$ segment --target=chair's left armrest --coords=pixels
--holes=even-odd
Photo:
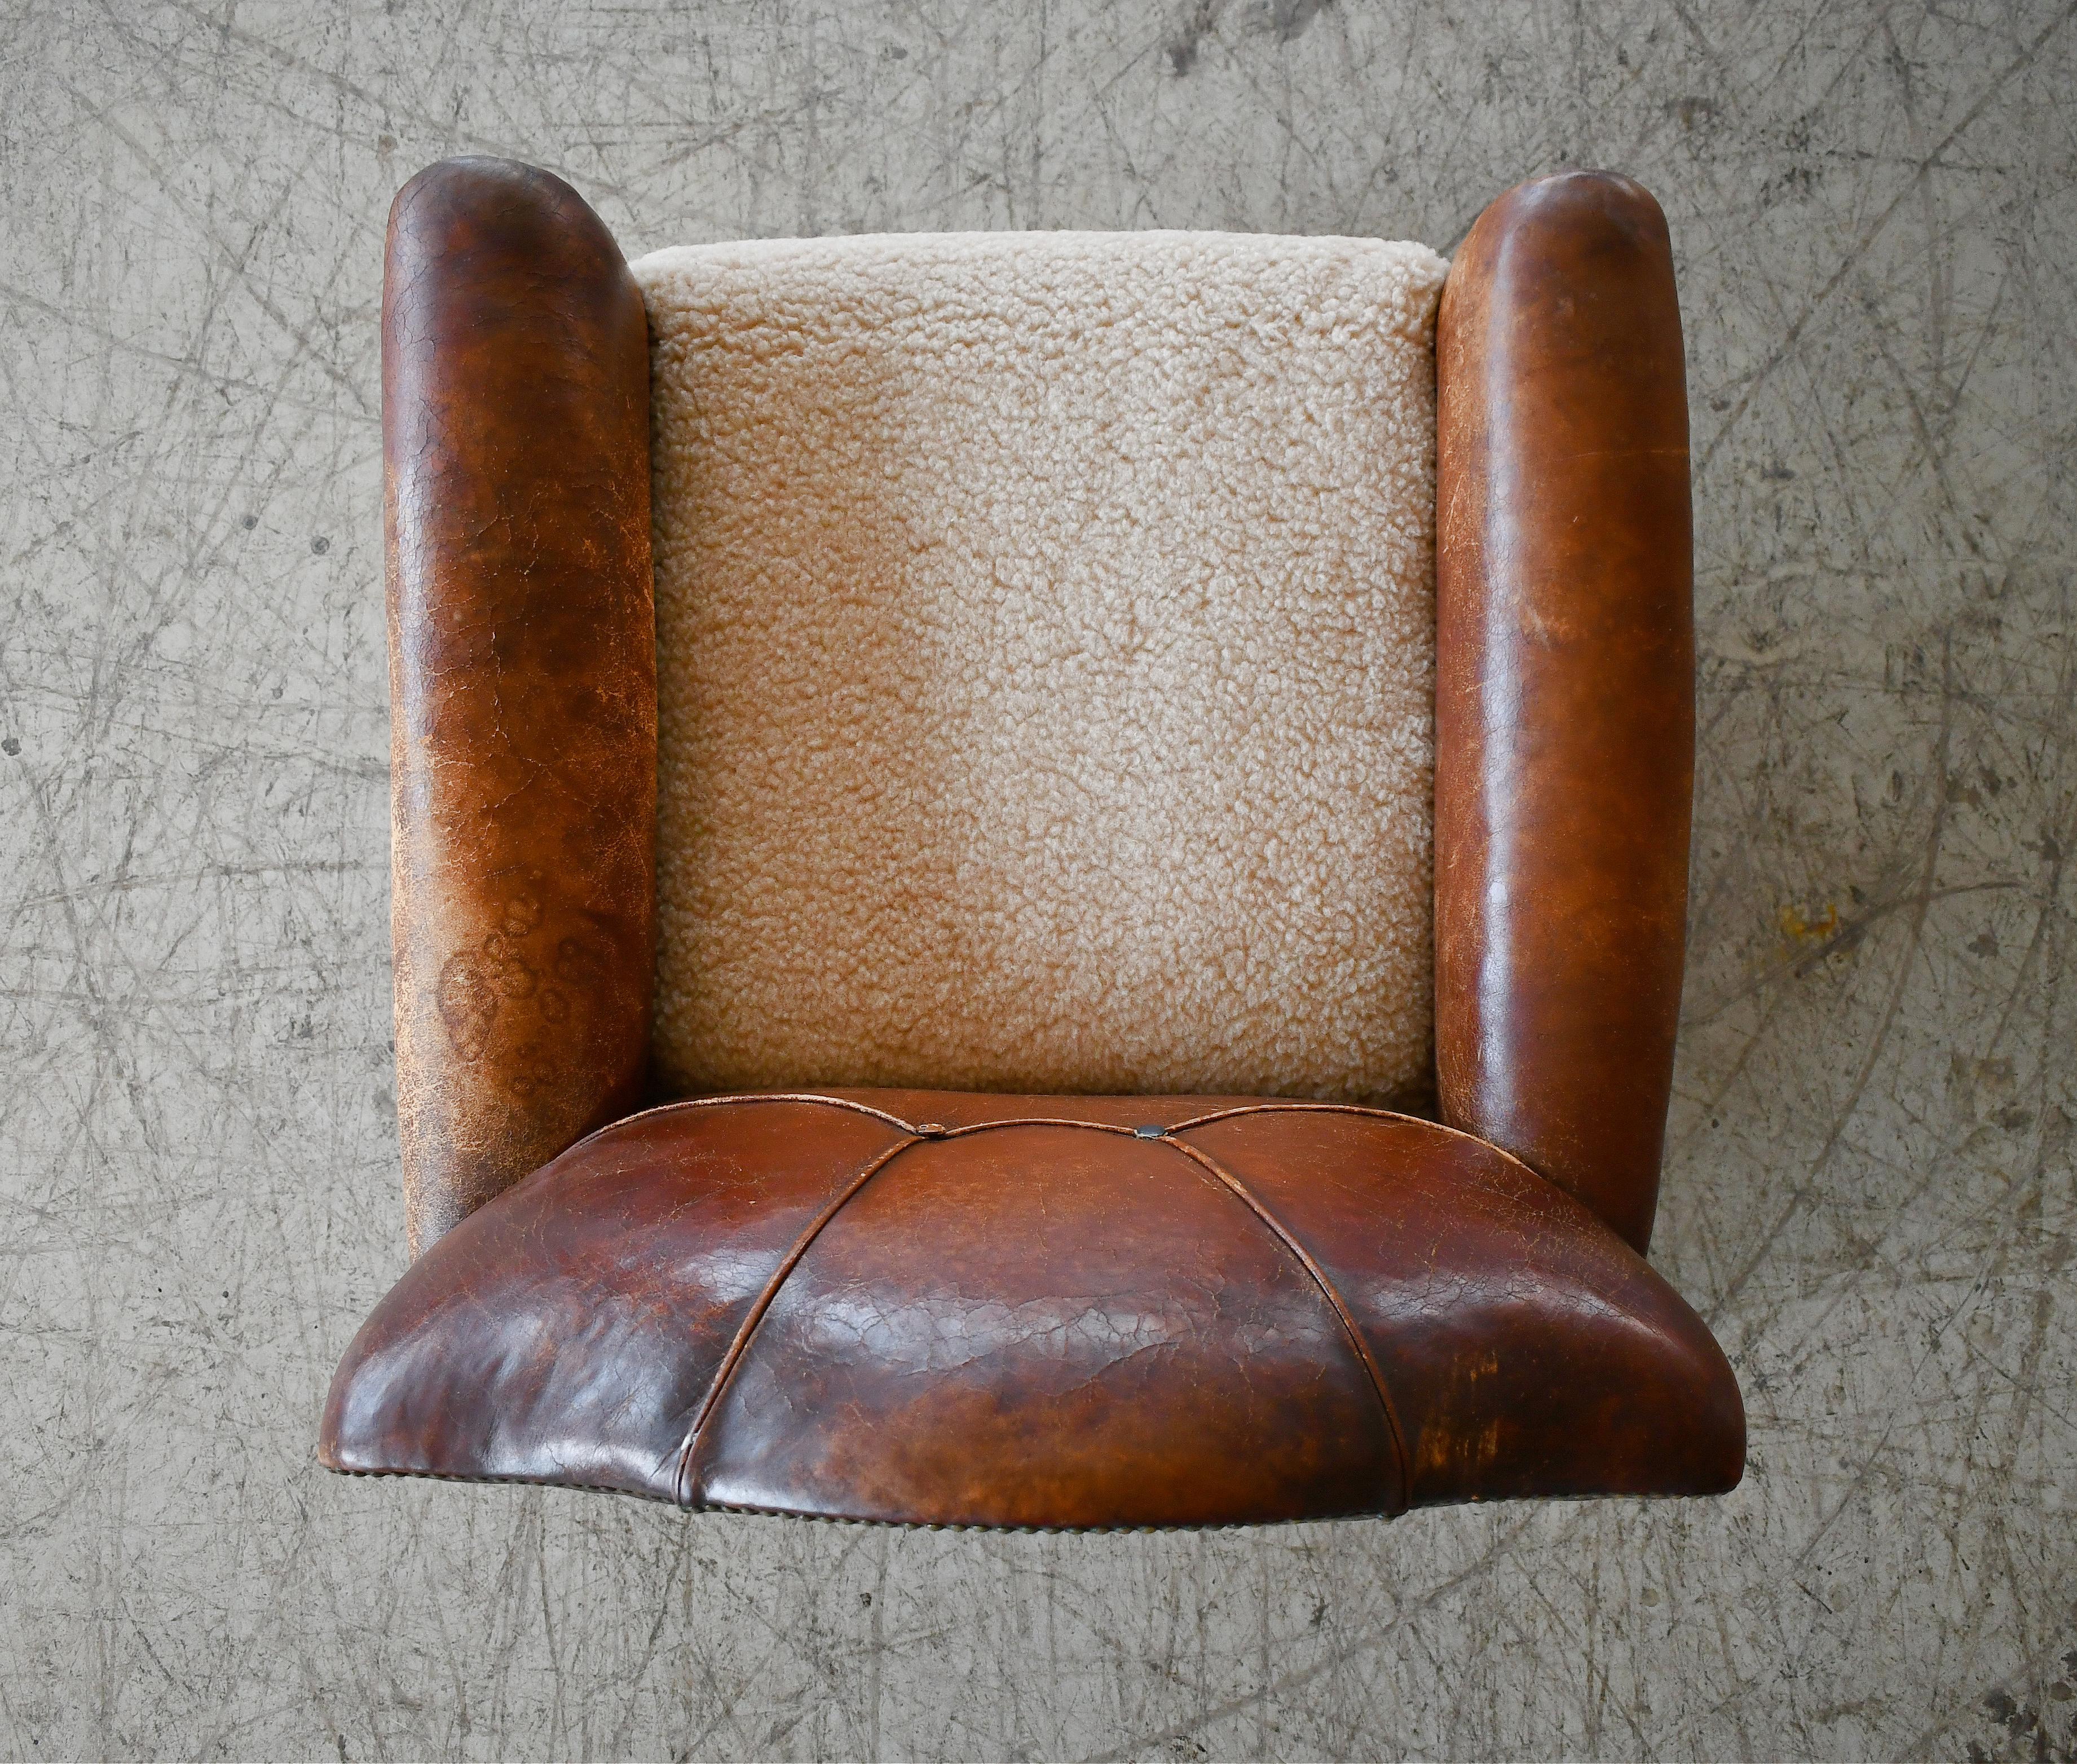
[[[655,936],[656,690],[651,574],[647,334],[642,299],[611,234],[572,189],[548,173],[507,160],[464,158],[428,168],[398,193],[389,219],[383,306],[383,414],[393,709],[393,911],[398,1079],[408,1234],[414,1257],[459,1219],[639,1100],[647,1055]]]

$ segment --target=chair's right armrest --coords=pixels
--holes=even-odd
[[[1648,1244],[1656,1199],[1682,976],[1694,740],[1691,505],[1684,352],[1667,227],[1651,195],[1626,177],[1586,172],[1546,178],[1511,189],[1485,210],[1453,262],[1442,298],[1438,336],[1438,658],[1435,837],[1438,1085],[1444,1120],[1500,1146],[1582,1200],[1640,1251]]]
[[[393,915],[398,1100],[410,1249],[414,1257],[464,1215],[639,1100],[647,1059],[653,963],[656,696],[651,588],[647,329],[642,300],[611,234],[572,189],[548,173],[508,160],[462,158],[428,168],[399,192],[389,218],[383,302],[383,415],[393,717]]]

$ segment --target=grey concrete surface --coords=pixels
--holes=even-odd
[[[2071,1758],[2077,1664],[2072,845],[2077,845],[2072,447],[2077,421],[2077,23],[2064,4],[1384,6],[1297,0],[540,4],[527,0],[73,6],[0,2],[0,1745],[16,1756]],[[672,1512],[599,1496],[334,1479],[311,1462],[316,1408],[337,1352],[402,1263],[387,1020],[385,759],[377,383],[380,236],[390,193],[417,165],[458,149],[513,153],[563,170],[635,249],[731,235],[890,228],[1197,227],[1414,235],[1447,250],[1500,188],[1567,164],[1625,168],[1663,198],[1684,277],[1696,451],[1702,749],[1689,988],[1657,1261],[1719,1328],[1750,1395],[1750,1474],[1721,1502],[1503,1507],[1261,1532],[1095,1538],[907,1533]]]

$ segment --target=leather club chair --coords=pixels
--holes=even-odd
[[[709,1508],[887,1522],[1042,1528],[1199,1526],[1402,1512],[1410,1507],[1513,1497],[1719,1494],[1742,1475],[1745,1416],[1730,1366],[1700,1318],[1648,1265],[1681,980],[1693,752],[1691,510],[1682,339],[1667,229],[1650,195],[1617,175],[1565,173],[1511,189],[1484,211],[1450,265],[1434,322],[1433,1079],[1426,1113],[1284,1095],[1021,1095],[780,1081],[673,1098],[655,1071],[658,706],[651,522],[651,343],[642,294],[606,227],[568,185],[533,168],[476,158],[433,166],[399,194],[387,242],[382,365],[393,694],[397,1055],[411,1265],[352,1342],[330,1389],[318,1456],[333,1471],[589,1487]]]

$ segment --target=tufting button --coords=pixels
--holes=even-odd
[[[1155,1139],[1164,1137],[1168,1130],[1165,1126],[1159,1125],[1140,1125],[1134,1127],[1132,1130],[1134,1137],[1143,1139]]]

